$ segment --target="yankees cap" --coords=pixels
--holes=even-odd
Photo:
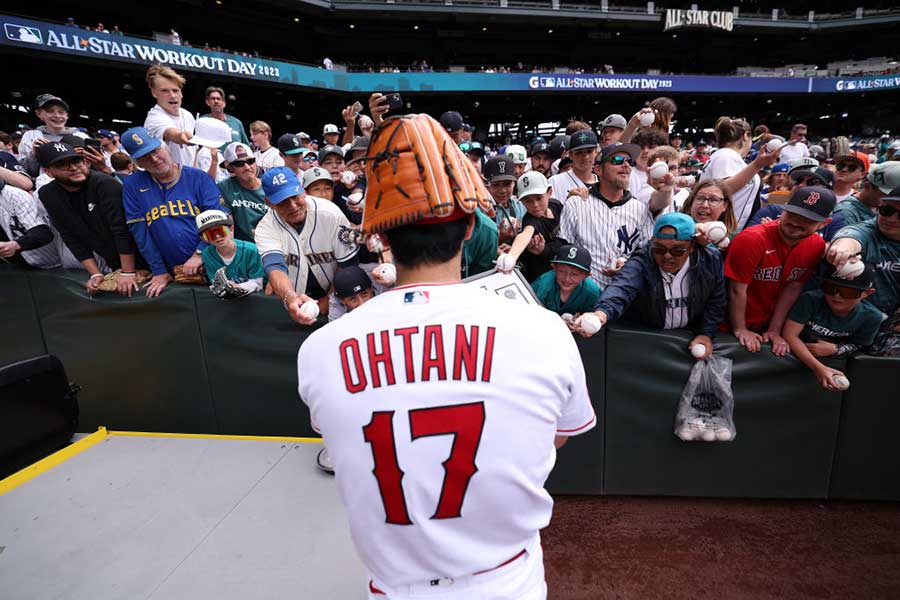
[[[515,165],[512,159],[504,155],[490,157],[483,167],[483,175],[488,182],[499,181],[516,181],[515,172]]]
[[[872,266],[866,264],[863,271],[853,277],[848,277],[838,274],[838,269],[826,261],[822,261],[825,268],[822,280],[843,287],[862,290],[868,290],[872,288],[874,284],[874,270]]]
[[[354,265],[349,267],[342,268],[336,272],[333,279],[334,293],[339,298],[344,298],[352,296],[368,289],[372,288],[372,283],[370,278],[364,270],[358,266]]]
[[[544,175],[537,171],[529,171],[520,176],[517,182],[516,189],[516,194],[519,200],[532,195],[543,195],[550,187],[549,183]]]
[[[279,137],[277,144],[279,151],[286,155],[298,154],[304,150],[302,138],[299,134],[296,135],[288,133]]]
[[[583,247],[575,245],[564,245],[559,250],[554,258],[550,262],[554,264],[566,264],[580,269],[590,273],[591,261],[590,253]]]
[[[809,219],[818,222],[822,222],[829,218],[836,205],[836,198],[831,190],[824,187],[813,186],[815,187],[800,187],[793,192],[789,201],[784,205],[783,210]]]
[[[598,139],[595,133],[589,129],[584,129],[572,133],[570,137],[568,150],[571,151],[586,149],[596,148],[598,144]]]
[[[199,234],[212,228],[219,226],[229,226],[233,225],[232,217],[228,214],[220,210],[213,209],[201,212],[195,219]]]
[[[262,182],[263,190],[267,200],[273,205],[276,205],[288,198],[304,193],[304,188],[293,171],[285,166],[271,168],[265,172],[262,178]]]
[[[38,146],[35,151],[35,155],[39,163],[43,167],[48,167],[60,161],[72,158],[82,158],[82,156],[76,152],[72,145],[61,142],[50,142]]]

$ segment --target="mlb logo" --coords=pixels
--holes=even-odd
[[[542,77],[540,81],[541,87],[551,88],[555,88],[555,79],[552,77]]]
[[[420,305],[429,303],[430,299],[430,293],[427,291],[413,291],[407,292],[404,296],[404,303],[407,304]]]
[[[4,23],[5,34],[8,39],[19,42],[39,44],[43,44],[42,34],[40,30],[36,28],[12,23]]]

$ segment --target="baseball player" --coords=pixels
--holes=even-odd
[[[427,597],[444,600],[516,598],[522,600],[547,598],[539,531],[549,523],[554,502],[543,487],[556,459],[556,450],[568,437],[591,429],[597,421],[588,394],[580,355],[568,329],[555,314],[533,305],[514,303],[460,282],[461,246],[472,230],[477,207],[488,203],[487,194],[472,166],[438,122],[423,114],[388,119],[373,133],[370,156],[399,152],[398,164],[414,166],[393,177],[389,160],[366,161],[370,197],[381,201],[367,203],[362,230],[383,235],[394,252],[399,286],[376,296],[343,317],[310,334],[298,355],[299,392],[329,448],[341,497],[346,507],[354,544],[368,572],[367,593],[371,600]],[[392,146],[393,140],[408,139],[409,132],[391,136],[399,128],[413,128],[424,143],[401,149]],[[554,352],[542,357],[542,369],[533,368],[533,348],[554,347]],[[424,187],[433,184],[441,196],[425,194]],[[415,164],[427,165],[421,175]],[[418,152],[418,160],[403,155]]]

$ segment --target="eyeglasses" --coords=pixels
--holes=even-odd
[[[636,165],[636,161],[630,157],[620,155],[616,155],[606,161],[614,166],[620,166],[626,164],[633,167]]]
[[[681,247],[676,247],[670,248],[658,245],[651,246],[651,250],[654,255],[661,256],[668,254],[675,258],[678,258],[683,256],[689,252],[689,248]]]
[[[207,242],[211,242],[221,237],[226,237],[228,233],[228,229],[225,225],[211,228],[204,231],[200,234],[201,239]]]
[[[81,167],[85,159],[79,158],[73,158],[66,160],[60,161],[53,164],[51,167],[66,170],[70,170]]]
[[[313,162],[317,160],[317,156],[313,153],[309,153],[302,158],[303,162]]]
[[[230,166],[238,168],[247,165],[251,165],[255,164],[255,158],[249,158],[242,160],[237,160],[230,162]]]
[[[885,217],[890,217],[896,214],[900,214],[900,209],[891,206],[885,205],[881,205],[878,209],[879,214]]]
[[[862,290],[840,286],[828,283],[824,283],[821,287],[825,295],[838,295],[845,299],[853,299],[860,298],[863,292]]]
[[[696,195],[693,201],[694,203],[699,205],[705,203],[712,207],[717,206],[721,206],[726,200],[723,198],[712,196],[706,196]]]
[[[836,165],[836,171],[842,171],[846,170],[847,172],[851,173],[855,172],[858,168],[860,168],[858,164],[852,163],[841,162]]]

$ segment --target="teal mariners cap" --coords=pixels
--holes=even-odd
[[[683,241],[692,241],[695,233],[696,223],[690,216],[684,213],[668,213],[658,218],[655,225],[652,237],[664,239],[673,239]],[[675,233],[660,233],[660,230],[667,227],[675,229]]]

